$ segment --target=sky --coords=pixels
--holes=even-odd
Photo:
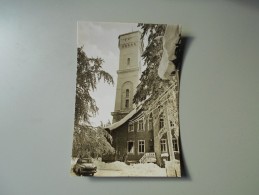
[[[117,72],[119,65],[119,58],[118,37],[119,35],[138,30],[137,23],[107,23],[93,22],[89,22],[79,21],[77,27],[77,46],[79,47],[84,46],[84,51],[88,57],[99,57],[104,60],[103,67],[104,70],[111,74],[115,82],[114,86],[101,82],[97,86],[97,90],[91,93],[94,98],[99,109],[98,114],[90,120],[92,125],[96,126],[100,125],[101,120],[105,124],[109,119],[112,123],[112,118],[111,114],[114,110],[116,92],[117,76]]]

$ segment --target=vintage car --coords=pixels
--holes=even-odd
[[[84,175],[82,176],[87,176],[91,175],[92,176],[97,172],[97,168],[93,163],[92,159],[90,158],[79,158],[73,168],[74,173],[79,176]]]

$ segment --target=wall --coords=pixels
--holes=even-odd
[[[259,59],[258,55],[259,47],[259,3],[254,0],[243,1],[239,0],[218,1],[134,0],[129,1],[121,0],[48,1],[16,0],[9,1],[1,0],[0,13],[0,128],[0,194],[6,195],[15,194],[23,195],[38,194],[58,195],[79,194],[153,194],[213,194],[229,195],[258,194],[259,172],[259,158],[258,154],[259,142],[259,106],[258,102],[259,96]],[[70,159],[72,143],[76,70],[76,20],[135,22],[180,23],[184,33],[188,38],[181,81],[180,106],[181,138],[185,164],[185,175],[182,179],[140,178],[136,179],[122,178],[78,178],[69,176]]]

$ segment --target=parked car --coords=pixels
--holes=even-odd
[[[82,176],[86,176],[90,175],[92,176],[97,172],[97,168],[93,163],[93,162],[91,158],[79,158],[73,168],[74,173],[79,176],[84,175]]]

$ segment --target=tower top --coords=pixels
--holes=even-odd
[[[119,35],[118,39],[119,37],[119,40],[121,36],[124,36],[132,34],[137,34],[135,33],[141,34],[141,32],[139,31],[134,31],[132,32],[126,33]]]
[[[128,49],[132,47],[136,47],[135,46],[139,47],[140,51],[141,55],[142,54],[144,45],[142,40],[141,39],[141,32],[139,31],[135,31],[131,32],[119,35],[118,38],[119,39],[118,44],[119,49]]]

